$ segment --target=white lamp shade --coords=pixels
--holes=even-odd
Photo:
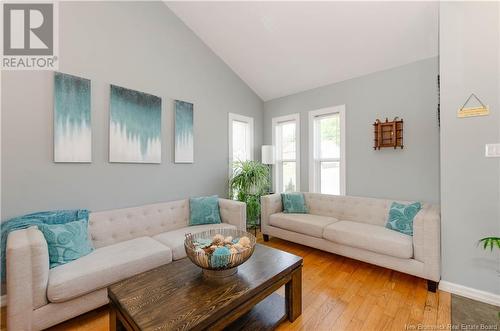
[[[274,146],[272,145],[263,145],[262,148],[262,163],[265,164],[275,164],[275,159]]]

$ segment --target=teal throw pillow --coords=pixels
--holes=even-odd
[[[219,199],[217,195],[212,196],[202,197],[190,198],[190,218],[189,225],[214,224],[221,223],[219,208]]]
[[[308,213],[308,210],[305,203],[305,199],[303,194],[301,193],[281,193],[283,208],[283,212],[286,213]]]
[[[92,252],[93,248],[88,237],[87,220],[79,220],[77,221],[70,222],[63,224],[42,224],[38,225],[39,230],[43,233],[48,245],[50,268],[65,264],[88,254]]]
[[[387,221],[386,228],[400,232],[407,235],[413,236],[413,222],[414,218],[421,209],[421,203],[419,202],[414,203],[405,205],[395,202],[393,202],[390,208],[388,220]]]

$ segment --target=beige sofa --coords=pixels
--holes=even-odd
[[[429,290],[435,292],[437,284],[440,278],[440,213],[438,205],[424,204],[414,220],[414,235],[410,236],[385,228],[390,206],[393,200],[388,200],[347,196],[338,196],[313,193],[304,193],[306,204],[309,210],[309,214],[289,214],[283,213],[282,203],[280,193],[261,197],[262,207],[261,213],[262,231],[265,240],[272,236],[377,265],[413,275],[427,279]]]
[[[121,280],[186,256],[183,245],[185,233],[194,233],[215,228],[231,228],[246,229],[246,208],[244,203],[223,199],[219,199],[222,224],[188,226],[189,210],[189,200],[184,200],[147,205],[138,207],[91,213],[89,220],[89,234],[95,250],[88,255],[64,265],[49,270],[49,261],[47,244],[42,233],[36,227],[12,232],[7,241],[7,326],[9,331],[27,331],[44,329],[108,303],[107,286]]]

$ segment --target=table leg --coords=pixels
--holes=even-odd
[[[124,331],[126,330],[119,318],[115,307],[111,303],[110,308],[109,321],[109,330],[112,331]]]
[[[117,320],[117,316],[116,311],[112,305],[110,305],[109,322],[109,330],[112,331],[117,331],[117,325],[118,321]]]
[[[302,265],[292,272],[291,279],[285,286],[285,300],[286,308],[288,319],[291,322],[295,321],[301,314],[302,310]]]

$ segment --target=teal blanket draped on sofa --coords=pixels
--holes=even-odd
[[[6,261],[6,246],[7,238],[10,232],[16,230],[24,229],[32,226],[36,226],[42,224],[62,224],[83,219],[88,222],[89,211],[84,209],[79,209],[75,210],[62,210],[39,212],[26,215],[14,218],[1,223],[0,227],[1,233],[1,281],[5,280],[6,272],[5,273]]]

